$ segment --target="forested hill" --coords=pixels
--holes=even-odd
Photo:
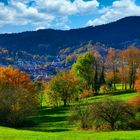
[[[89,27],[78,29],[67,30],[67,31],[49,29],[34,31],[12,34],[1,34],[0,37],[0,47],[7,49],[11,51],[26,51],[27,53],[41,55],[57,55],[61,49],[70,48],[68,47],[77,49],[80,45],[81,44],[85,44],[89,41],[91,41],[95,43],[99,42],[106,45],[107,46],[117,48],[121,48],[125,47],[130,44],[134,43],[139,46],[140,44],[140,17],[138,16],[135,16],[131,17],[127,17],[112,23],[107,24],[93,27]]]

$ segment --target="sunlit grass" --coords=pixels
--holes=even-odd
[[[81,132],[75,131],[51,132],[52,133],[46,132],[33,131],[21,130],[12,129],[1,127],[0,128],[0,140],[140,140],[140,131],[123,131],[105,132],[87,132],[79,131]]]
[[[69,107],[65,108],[61,107],[57,108],[54,108],[46,107],[46,102],[44,99],[43,107],[39,111],[37,115],[32,117],[31,120],[34,121],[35,125],[31,127],[28,127],[17,129],[8,128],[4,127],[0,127],[0,140],[140,140],[140,131],[124,131],[104,132],[82,131],[78,131],[75,125],[71,123],[68,122],[68,116],[70,116],[70,112]],[[83,100],[83,104],[92,103],[96,101],[100,101],[106,98],[117,99],[125,100],[126,101],[138,95],[138,93],[126,93],[120,92],[122,93],[118,93],[107,95],[102,95],[90,97]],[[74,103],[70,104],[73,105],[73,104]]]

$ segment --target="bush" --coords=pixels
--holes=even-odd
[[[93,128],[98,131],[103,130],[101,131],[110,130],[122,130],[139,129],[140,119],[140,115],[136,108],[125,102],[120,100],[115,100],[107,99],[109,100],[104,100],[100,102],[96,102],[92,105],[87,105],[79,104],[74,107],[72,111],[72,114],[70,118],[70,122],[76,122],[79,126],[80,128],[85,129],[89,129]]]
[[[79,104],[78,105],[72,108],[72,113],[70,119],[69,117],[69,122],[73,123],[71,122],[77,123],[80,128],[85,129],[91,129],[93,126],[93,117],[91,112],[91,108],[90,105],[82,106]]]
[[[12,126],[16,127],[17,126],[21,126],[26,121],[28,117],[32,115],[33,111],[38,107],[37,95],[34,89],[34,87],[31,81],[30,80],[28,75],[16,69],[11,68],[7,67],[9,68],[0,68],[0,123],[4,125]]]
[[[104,124],[102,124],[97,127],[96,126],[96,131],[107,131],[111,130],[111,129],[110,125],[106,124],[102,123]]]
[[[80,98],[85,98],[93,96],[93,92],[90,88],[90,90],[84,89],[80,96]]]
[[[100,93],[107,94],[110,92],[110,89],[108,85],[105,84],[101,86],[100,89]]]
[[[97,128],[104,124],[108,124],[110,126],[111,130],[113,130],[117,129],[118,125],[118,123],[122,123],[121,124],[128,121],[130,118],[134,117],[134,115],[133,111],[130,106],[122,101],[118,100],[111,100],[110,99],[100,102],[95,103],[92,108],[93,116],[94,120],[94,124],[97,129],[99,129]]]
[[[140,120],[132,120],[128,122],[127,127],[132,130],[139,130],[140,128]]]
[[[138,97],[135,97],[129,100],[128,103],[133,106],[136,107],[140,112],[140,96],[136,96]]]

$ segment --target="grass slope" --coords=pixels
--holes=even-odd
[[[3,127],[0,127],[0,140],[140,140],[140,131],[124,131],[104,132],[94,132],[78,131],[73,124],[68,124],[67,118],[70,114],[69,109],[60,107],[61,108],[54,109],[48,108],[45,106],[40,110],[38,115],[31,118],[36,122],[36,125],[31,127],[19,129],[15,129]],[[92,103],[92,102],[101,100],[105,98],[119,99],[126,100],[127,100],[138,95],[137,93],[124,93],[126,94],[107,95],[91,97],[84,100],[84,103]]]

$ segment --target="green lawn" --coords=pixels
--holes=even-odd
[[[97,132],[87,131],[89,132],[83,131],[78,131],[75,126],[76,125],[70,124],[68,123],[67,119],[70,114],[70,112],[68,108],[64,108],[62,107],[54,109],[45,106],[39,111],[38,115],[32,117],[31,119],[34,120],[35,124],[34,126],[25,128],[17,129],[8,128],[4,127],[0,127],[0,140],[140,140],[140,131],[125,131],[105,132]],[[91,97],[83,100],[84,103],[92,103],[92,102],[101,100],[105,98],[119,99],[126,100],[130,99],[138,95],[137,93],[125,93],[123,94],[107,95]]]
[[[140,140],[140,131],[125,131],[107,132],[84,132],[72,131],[54,132],[44,132],[34,131],[20,130],[12,129],[8,128],[0,127],[0,139],[3,140]]]
[[[98,96],[87,98],[84,99],[84,102],[88,103],[92,103],[94,101],[100,101],[106,98],[116,99],[123,100],[127,101],[128,100],[134,97],[140,95],[138,93],[134,92],[130,93],[123,93],[119,94],[121,93],[117,93],[114,95],[106,95]]]

